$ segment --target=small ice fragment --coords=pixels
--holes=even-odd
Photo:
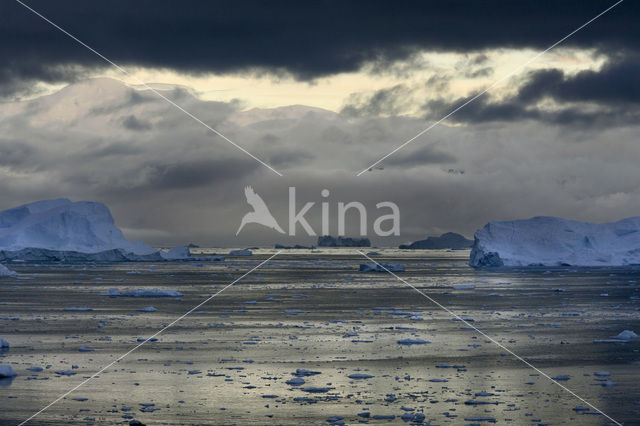
[[[0,365],[0,378],[3,378],[14,377],[17,375],[14,371],[11,366],[7,365]]]
[[[613,337],[613,338],[621,340],[630,341],[634,340],[638,337],[636,333],[630,330],[624,330],[617,335]]]

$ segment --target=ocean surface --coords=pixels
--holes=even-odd
[[[353,249],[322,249],[316,251],[288,249],[178,322],[33,418],[28,424],[127,424],[134,419],[146,424],[391,424],[550,424],[601,425],[613,422],[588,405],[585,400],[621,424],[640,424],[640,339],[626,342],[611,338],[626,329],[640,333],[640,268],[547,268],[477,271],[467,266],[468,252],[377,250],[376,261],[403,264],[407,270],[397,275],[452,312],[448,312],[388,273],[360,273],[358,264],[370,262]],[[0,336],[12,345],[0,354],[0,364],[10,365],[18,376],[0,381],[0,425],[19,424],[157,332],[276,252],[265,248],[248,257],[226,257],[226,261],[57,265],[6,265],[20,273],[19,278],[0,278]],[[116,297],[113,288],[120,292],[155,289],[178,291],[182,297]],[[503,348],[514,352],[541,371],[529,367]],[[203,249],[199,253],[225,253],[229,250]],[[500,347],[478,332],[475,327],[505,347]],[[565,390],[542,374],[555,378]]]

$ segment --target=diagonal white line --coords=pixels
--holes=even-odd
[[[492,342],[505,351],[517,359],[554,383],[567,392],[619,426],[623,425],[575,393],[565,386],[558,382],[523,358],[518,355],[487,334],[476,327],[431,297],[413,285],[400,277],[378,262],[365,254],[364,252],[357,250],[360,254],[380,267],[400,281],[412,288],[431,302],[464,324]]]
[[[19,424],[21,426],[25,424],[55,404],[79,388],[98,376],[110,367],[141,347],[151,339],[157,336],[196,310],[245,277],[268,262],[282,252],[282,250],[280,250],[238,278],[182,315],[134,347],[124,354],[119,357],[79,384],[63,394],[34,414]]]
[[[122,73],[134,79],[140,84],[197,122],[252,158],[278,175],[283,177],[283,174],[248,151],[244,148],[237,144],[214,128],[210,126],[194,115],[153,88],[129,73],[123,68],[112,61],[61,27],[26,4],[19,0],[14,0],[18,3],[60,31],[114,67]]]
[[[612,5],[576,29],[541,52],[531,58],[523,64],[501,78],[495,81],[481,92],[474,96],[458,107],[454,109],[437,121],[411,138],[406,141],[396,148],[360,172],[355,176],[359,176],[366,172],[420,137],[469,104],[474,101],[499,84],[522,70],[528,65],[542,56],[599,18],[624,1],[620,0]]]

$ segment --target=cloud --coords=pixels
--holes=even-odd
[[[391,156],[382,163],[385,166],[397,166],[407,168],[418,166],[423,167],[436,164],[451,164],[456,162],[457,160],[456,156],[450,153],[444,152],[432,144],[426,146],[412,147],[401,151],[396,155]]]
[[[432,2],[412,1],[391,5],[386,1],[333,2],[327,7],[316,3],[279,1],[245,1],[240,5],[217,1],[196,3],[187,8],[168,0],[142,0],[133,8],[128,0],[119,0],[99,3],[64,0],[51,3],[44,0],[33,0],[28,4],[106,56],[123,65],[173,69],[192,74],[252,72],[290,73],[300,79],[308,79],[360,69],[365,63],[375,63],[380,70],[400,60],[410,60],[419,50],[469,52],[502,47],[541,49],[547,47],[600,12],[612,3],[595,0],[573,0],[551,5],[547,2],[506,2],[499,0],[469,3],[461,0]],[[8,83],[17,75],[22,80],[60,81],[75,78],[75,71],[65,76],[64,69],[105,67],[104,61],[46,23],[16,2],[3,6],[3,13],[13,18],[0,21],[3,42],[0,48],[0,82]],[[638,2],[624,2],[563,44],[580,48],[598,48],[608,52],[625,48],[637,51],[640,39],[640,29],[636,23],[640,8]]]
[[[251,228],[234,237],[241,217],[249,210],[242,189],[250,184],[265,201],[280,224],[286,228],[288,213],[288,186],[297,187],[297,208],[308,202],[316,202],[307,217],[316,231],[321,229],[321,189],[330,189],[331,231],[336,233],[337,202],[361,201],[369,210],[369,229],[377,216],[376,203],[393,200],[401,209],[401,238],[373,240],[376,245],[395,245],[451,229],[469,236],[488,221],[552,214],[580,220],[607,221],[635,215],[640,208],[640,183],[637,171],[639,126],[632,123],[618,127],[551,126],[538,119],[437,126],[383,162],[384,166],[356,178],[355,174],[431,124],[415,117],[345,117],[338,114],[296,106],[273,110],[237,111],[233,104],[205,102],[186,95],[184,99],[191,109],[216,124],[216,128],[259,157],[277,163],[286,176],[279,177],[162,101],[130,102],[132,89],[114,80],[96,79],[77,83],[54,94],[31,101],[0,104],[0,134],[12,136],[0,138],[0,210],[31,201],[58,197],[105,202],[112,210],[118,225],[129,230],[142,229],[142,233],[130,233],[152,244],[169,245],[191,242],[215,246],[238,246],[282,244],[312,244],[315,239],[301,235],[290,239],[267,229]],[[144,131],[130,130],[121,124],[130,116],[152,125]],[[347,220],[347,233],[356,236],[359,223],[353,218]],[[137,93],[146,100],[146,92]]]
[[[640,55],[629,54],[622,57],[612,57],[599,71],[585,70],[573,75],[566,75],[563,71],[556,69],[548,69],[535,72],[531,74],[529,80],[519,91],[517,99],[523,102],[533,102],[548,97],[558,102],[591,102],[601,104],[618,106],[624,104],[635,104],[640,103]]]
[[[534,120],[565,126],[614,126],[635,124],[640,116],[635,105],[640,102],[640,55],[630,55],[619,58],[613,57],[598,70],[586,70],[573,74],[568,74],[556,68],[539,70],[529,73],[514,95],[507,96],[501,99],[495,99],[487,92],[462,108],[448,119],[453,122],[479,124],[483,123]],[[465,97],[450,100],[439,98],[427,101],[422,108],[428,118],[437,120],[465,103],[477,94],[472,93]]]
[[[128,115],[122,122],[123,126],[127,129],[137,131],[151,130],[151,126],[149,123],[141,121],[134,116],[136,115]]]
[[[350,117],[372,116],[383,115],[398,115],[406,110],[412,104],[411,91],[406,85],[399,84],[392,87],[378,90],[372,93],[354,93],[349,96],[340,112],[343,116]]]

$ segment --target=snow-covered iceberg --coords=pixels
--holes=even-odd
[[[191,254],[189,248],[186,246],[178,246],[166,252],[161,252],[161,256],[166,260],[184,260],[190,258]]]
[[[67,199],[55,199],[35,202],[0,212],[0,259],[5,260],[103,260],[162,260],[157,250],[141,242],[133,243],[126,239],[120,229],[116,227],[110,211],[104,204],[95,202],[72,202]]]
[[[10,276],[14,276],[17,275],[16,272],[13,271],[0,264],[0,277]]]
[[[67,199],[55,199],[35,202],[0,212],[0,261],[36,261],[40,262],[53,261],[71,262],[92,261],[154,261],[191,259],[188,247],[177,247],[167,252],[162,252],[141,242],[132,243],[125,238],[121,230],[117,227],[107,206],[97,202],[73,202]],[[0,268],[0,276],[7,272]]]
[[[475,233],[475,240],[470,256],[470,265],[474,267],[523,266],[561,266],[565,265],[580,266],[624,266],[640,264],[640,217],[627,218],[617,222],[598,224],[581,222],[552,217],[535,217],[530,219],[500,222],[491,222]]]

